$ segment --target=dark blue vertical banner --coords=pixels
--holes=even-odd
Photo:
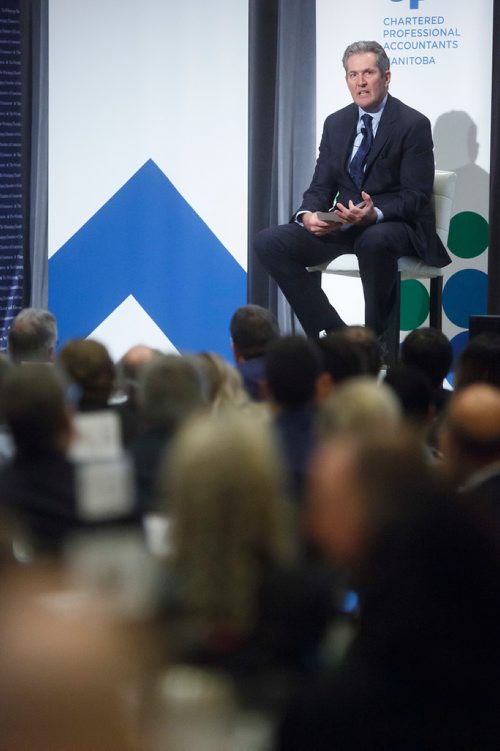
[[[21,44],[20,11],[20,0],[0,0],[0,350],[6,350],[7,335],[12,319],[23,305],[23,275],[24,269],[23,254],[22,187],[22,105]]]

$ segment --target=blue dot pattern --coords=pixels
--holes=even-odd
[[[449,320],[457,326],[463,328],[468,328],[470,315],[486,315],[487,303],[487,273],[474,269],[466,269],[457,272],[448,279],[443,291],[443,309]]]

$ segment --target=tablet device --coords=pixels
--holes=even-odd
[[[343,223],[343,220],[333,211],[331,212],[317,212],[318,219],[328,222],[332,222]]]

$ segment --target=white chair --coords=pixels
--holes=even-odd
[[[441,330],[442,324],[442,291],[443,269],[428,265],[415,257],[405,256],[398,259],[399,281],[410,279],[430,279],[430,299],[429,322],[431,326]],[[437,232],[445,247],[447,243],[453,200],[457,177],[455,172],[436,170],[432,198],[435,212]],[[319,271],[323,273],[356,277],[360,276],[358,261],[356,254],[344,254],[327,263],[309,268],[308,271]],[[397,284],[397,307],[400,311],[400,284]],[[396,348],[399,343],[399,328],[398,326],[397,343]]]

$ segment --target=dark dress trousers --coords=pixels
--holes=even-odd
[[[383,338],[395,313],[397,270],[397,258],[406,255],[418,256],[428,264],[442,267],[450,263],[450,258],[436,233],[434,212],[431,203],[435,166],[430,122],[425,116],[388,94],[371,151],[368,155],[361,189],[370,194],[374,204],[383,214],[383,221],[364,227],[354,227],[317,237],[295,222],[295,214],[291,223],[261,231],[254,240],[256,253],[270,274],[275,278],[309,336],[317,336],[322,329],[336,329],[343,326],[343,322],[318,285],[317,275],[310,274],[306,267],[326,262],[344,253],[357,253],[365,299],[365,323]],[[298,211],[326,211],[337,201],[347,206],[350,199],[357,203],[363,199],[348,171],[359,115],[359,108],[353,103],[329,116],[325,121],[315,173]]]

